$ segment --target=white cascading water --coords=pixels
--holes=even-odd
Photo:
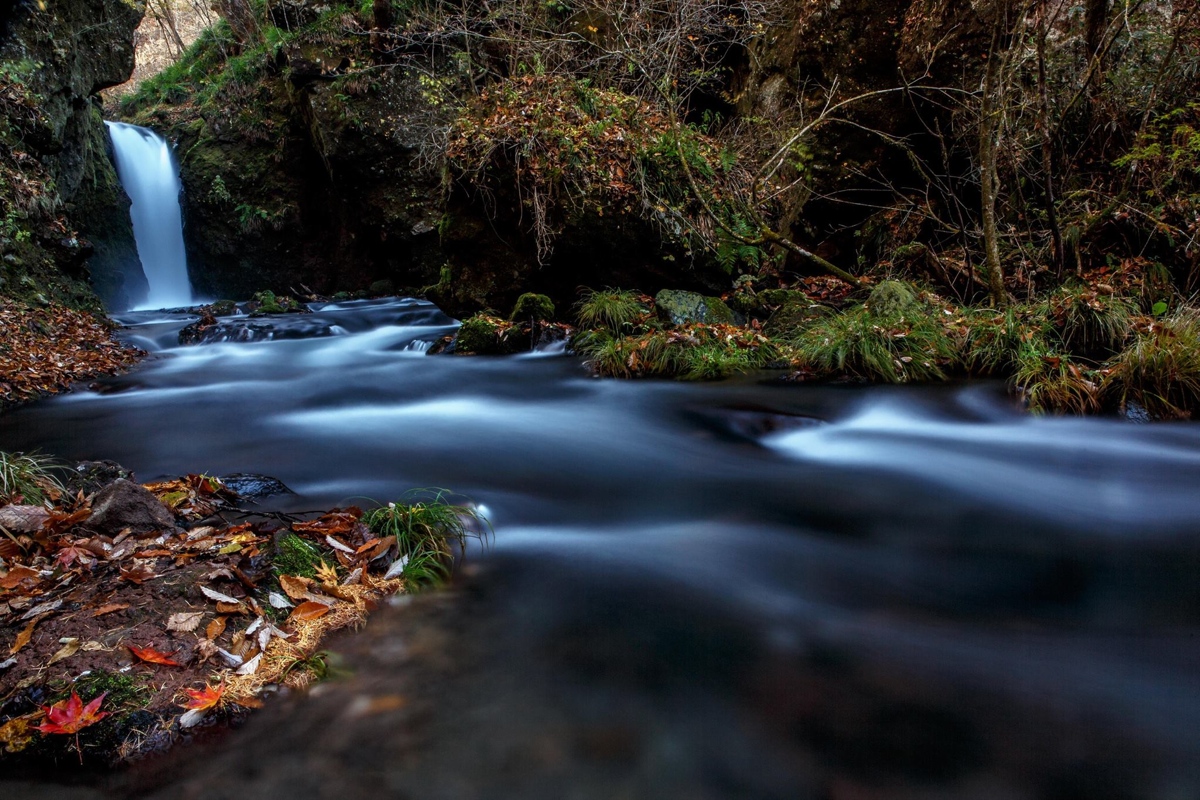
[[[178,169],[167,140],[149,129],[124,123],[106,122],[116,157],[118,176],[132,203],[130,210],[137,249],[149,288],[148,296],[142,308],[155,309],[192,305],[193,295],[187,271],[179,196],[181,188]]]

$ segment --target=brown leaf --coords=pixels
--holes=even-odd
[[[53,654],[47,663],[48,667],[77,653],[82,645],[77,638],[71,638],[66,641],[63,647]]]
[[[122,569],[119,576],[124,580],[140,585],[145,581],[153,578],[158,577],[150,568],[143,564],[139,564],[130,568]]]
[[[40,580],[40,572],[21,565],[15,565],[0,581],[0,588],[7,589],[14,589],[21,583],[28,580],[36,582]]]
[[[227,618],[224,616],[218,616],[207,625],[205,633],[206,639],[211,642],[219,637],[225,630]]]
[[[338,581],[338,576],[336,568],[328,565],[322,560],[316,571],[316,577],[322,583],[328,585],[335,585]]]
[[[144,662],[171,666],[182,667],[183,665],[175,661],[171,658],[177,651],[169,653],[163,653],[151,647],[141,648],[131,645],[127,645],[128,649],[140,660]]]
[[[240,603],[231,603],[219,602],[216,604],[218,613],[226,615],[239,614],[246,614],[246,607]]]
[[[302,600],[308,595],[308,582],[302,578],[286,575],[282,575],[279,579],[280,585],[287,595],[294,600]]]
[[[92,616],[97,617],[118,611],[128,609],[131,605],[123,603],[109,603],[99,608],[93,612]]]
[[[288,619],[294,619],[302,621],[310,621],[318,619],[328,613],[330,606],[313,601],[306,601],[295,608]]]

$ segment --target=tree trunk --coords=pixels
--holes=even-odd
[[[999,29],[1005,23],[999,20],[985,70],[981,106],[979,151],[981,198],[981,221],[985,253],[985,276],[993,304],[997,306],[1007,305],[1007,297],[1000,254],[997,215],[998,190],[997,155],[1001,130],[1000,118],[1002,113],[1002,67],[1001,42],[1005,37]]]
[[[1050,31],[1045,7],[1040,14],[1037,44],[1037,66],[1039,89],[1040,117],[1037,124],[1041,134],[1041,148],[1043,179],[1043,202],[1051,237],[1051,252],[1052,266],[1058,279],[1062,278],[1065,261],[1064,242],[1057,214],[1057,204],[1054,165],[1054,139],[1051,121],[1051,111],[1046,66],[1046,42]]]

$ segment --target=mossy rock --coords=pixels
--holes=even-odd
[[[368,288],[368,292],[371,296],[378,297],[392,296],[396,294],[396,288],[394,283],[389,278],[372,282]]]
[[[725,302],[718,298],[705,296],[698,293],[679,290],[662,290],[655,297],[656,307],[661,318],[676,325],[695,323],[722,324],[736,324],[736,318],[734,313]]]
[[[454,353],[465,355],[502,355],[513,354],[528,350],[529,338],[522,335],[516,327],[507,321],[489,314],[481,313],[464,321],[458,331]]]
[[[555,315],[555,307],[553,301],[546,295],[531,293],[525,293],[519,297],[509,318],[510,320],[519,322],[534,321],[548,321],[553,319]]]
[[[235,302],[231,300],[221,300],[206,307],[209,312],[214,316],[232,316],[237,314],[237,307]]]
[[[805,327],[814,320],[827,315],[829,311],[826,307],[813,303],[801,293],[797,293],[802,299],[788,302],[776,309],[764,326],[763,333],[770,338],[775,339],[785,340],[795,336]]]
[[[916,291],[910,285],[900,281],[889,280],[882,282],[873,289],[866,304],[876,316],[891,317],[901,315],[917,306],[918,302]]]

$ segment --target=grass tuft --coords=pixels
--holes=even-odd
[[[577,306],[577,314],[581,327],[591,329],[604,328],[616,335],[630,332],[633,327],[647,318],[650,314],[648,298],[631,291],[608,289],[601,291],[588,291]]]
[[[1137,332],[1131,345],[1109,362],[1103,389],[1106,398],[1123,409],[1129,402],[1137,402],[1156,418],[1187,418],[1200,411],[1200,310],[1188,308],[1179,311],[1163,321],[1151,323]]]
[[[59,469],[59,465],[51,459],[39,454],[11,453],[0,451],[0,504],[17,503],[40,504],[48,499],[54,499],[65,491],[63,485],[55,473]]]
[[[1048,315],[1058,330],[1064,347],[1070,352],[1082,355],[1108,355],[1119,351],[1132,332],[1132,320],[1137,311],[1134,303],[1128,299],[1110,294],[1104,294],[1091,287],[1077,285],[1064,287],[1053,294],[1049,300]]]
[[[383,537],[395,536],[401,559],[408,558],[401,577],[415,586],[437,586],[449,579],[457,553],[460,557],[464,555],[467,541],[472,538],[485,542],[490,538],[491,526],[487,519],[471,506],[450,504],[448,491],[439,489],[418,489],[406,493],[401,500],[366,512],[362,520],[372,531]]]

